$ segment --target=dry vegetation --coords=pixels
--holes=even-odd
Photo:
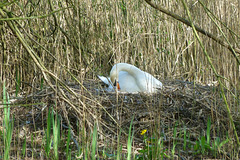
[[[224,86],[224,90],[231,113],[229,116],[216,76],[193,33],[192,28],[157,10],[142,0],[129,1],[125,0],[113,1],[104,0],[66,1],[32,1],[25,0],[17,2],[9,3],[0,2],[0,46],[1,104],[3,109],[3,91],[2,87],[4,81],[12,103],[11,114],[14,118],[14,128],[10,154],[14,158],[34,157],[33,159],[46,157],[44,149],[46,125],[49,109],[53,108],[55,113],[61,117],[61,129],[62,139],[66,138],[67,126],[71,126],[71,150],[73,159],[83,156],[87,157],[86,150],[92,141],[91,135],[95,124],[98,132],[97,155],[103,159],[110,158],[104,153],[115,154],[118,148],[122,144],[122,156],[125,156],[127,146],[128,130],[133,117],[133,128],[134,133],[132,155],[137,155],[144,145],[143,138],[139,133],[144,129],[148,129],[147,136],[160,140],[163,145],[160,152],[165,154],[164,158],[182,159],[193,158],[222,158],[226,159],[239,158],[238,142],[235,132],[240,136],[240,117],[239,113],[240,103],[240,68],[238,64],[240,44],[240,2],[236,0],[220,1],[202,1],[211,12],[222,31],[214,24],[198,1],[186,1],[192,17],[193,23],[226,43],[230,43],[236,51],[236,56],[228,49],[205,35],[199,35]],[[165,84],[165,88],[155,95],[140,95],[105,93],[96,75],[108,75],[111,68],[117,62],[124,62],[132,64],[154,75]],[[204,152],[201,148],[196,151],[192,148],[206,134],[208,118],[211,118],[211,142],[215,142],[217,137],[223,141],[227,139],[229,141],[215,152]],[[186,19],[188,17],[181,1],[160,1],[152,2]],[[188,136],[188,150],[183,149],[183,143],[184,128],[186,128]],[[64,139],[59,148],[60,159],[66,159]],[[3,140],[2,135],[4,129],[2,116],[0,116],[1,131],[0,144]],[[22,156],[24,137],[26,137],[26,155]],[[0,145],[0,159],[4,152],[4,146]],[[231,117],[233,118],[234,126],[230,122]],[[0,115],[4,113],[2,108]]]

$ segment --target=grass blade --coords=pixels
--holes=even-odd
[[[50,138],[51,134],[50,136],[51,132],[51,119],[52,115],[51,117],[51,112],[49,109],[48,113],[47,124],[47,128],[45,132],[45,141],[46,139],[45,144],[45,151],[48,158],[49,158],[49,156],[51,145],[51,136]]]
[[[71,150],[69,149],[71,137],[71,129],[69,125],[68,132],[67,140],[66,147],[66,155],[68,160],[70,160],[71,159]],[[70,159],[69,159],[69,158],[70,158]]]
[[[186,131],[186,126],[184,126],[184,146],[183,147],[185,151],[186,149],[187,141],[186,136],[187,138]]]
[[[25,136],[22,148],[22,156],[25,157],[26,149],[26,136]]]
[[[13,129],[13,124],[14,120],[13,119],[10,123],[10,107],[7,105],[10,104],[8,94],[6,93],[5,82],[3,82],[3,101],[4,111],[3,128],[3,132],[4,148],[4,160],[8,160],[9,159],[11,144]]]
[[[207,134],[206,132],[207,136],[206,134],[207,138],[207,144],[210,145],[210,134],[211,124],[211,120],[212,119],[208,118],[207,125]]]
[[[92,159],[96,159],[95,155],[96,151],[97,139],[97,128],[95,123],[93,134],[92,141],[92,148],[91,157]]]
[[[118,144],[117,148],[118,146],[117,151],[117,160],[120,160],[121,158],[122,145],[120,145],[121,129],[120,128],[120,132],[118,138]]]
[[[15,92],[17,98],[19,92],[21,83],[19,82],[21,82],[20,78],[21,80],[18,68],[16,68],[16,74],[15,72],[16,76],[15,74],[16,78],[16,84],[15,82],[16,86],[16,91]]]
[[[53,147],[55,159],[59,159],[58,151],[58,147],[60,142],[60,121],[57,114],[56,115],[54,119],[53,110],[52,108],[52,113],[51,117],[52,115],[53,130]]]
[[[133,137],[133,131],[131,136],[132,125],[134,117],[133,117],[130,124],[128,137],[127,152],[127,160],[131,160],[131,152]]]

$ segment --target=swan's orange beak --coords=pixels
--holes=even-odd
[[[120,86],[118,81],[117,80],[117,85],[116,85],[118,90],[120,90]]]

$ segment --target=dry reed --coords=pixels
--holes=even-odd
[[[1,83],[5,80],[7,89],[13,99],[16,88],[16,75],[19,74],[21,85],[20,89],[21,97],[25,97],[25,103],[35,102],[33,96],[40,93],[42,84],[45,88],[44,91],[47,96],[39,100],[51,106],[53,101],[57,104],[56,108],[63,117],[65,122],[74,126],[74,122],[79,121],[83,128],[92,129],[94,121],[98,121],[99,132],[106,137],[107,133],[118,135],[118,129],[128,125],[132,117],[127,114],[135,111],[139,119],[146,118],[145,122],[135,124],[137,131],[146,127],[154,130],[157,120],[161,121],[160,129],[163,125],[172,126],[173,121],[178,120],[184,124],[189,122],[189,128],[193,126],[193,120],[197,120],[200,126],[204,126],[207,115],[214,119],[214,127],[228,131],[229,136],[234,138],[230,125],[227,120],[220,111],[223,103],[215,92],[211,94],[209,88],[205,91],[200,87],[208,84],[217,86],[214,74],[202,50],[194,36],[191,28],[159,11],[155,10],[144,1],[109,1],[105,0],[79,1],[54,1],[48,3],[44,1],[35,2],[29,1],[23,1],[0,8],[0,31],[1,35],[0,46],[0,65]],[[95,89],[100,85],[95,83],[98,74],[108,75],[112,65],[119,62],[125,62],[130,63],[148,72],[165,81],[165,85],[169,87],[174,86],[179,89],[178,81],[168,81],[179,79],[188,85],[187,81],[194,82],[191,86],[191,92],[194,96],[193,84],[198,84],[202,95],[210,94],[209,99],[189,97],[189,95],[181,96],[182,92],[175,92],[167,90],[167,94],[151,97],[143,97],[140,108],[136,109],[140,102],[136,102],[136,97],[131,99],[131,95],[126,99],[120,95],[119,101],[115,102],[116,97],[110,95],[96,93]],[[231,51],[204,35],[199,35],[218,73],[225,78],[226,94],[239,135],[239,113],[240,67]],[[222,23],[218,22],[233,47],[239,49],[240,21],[240,2],[235,0],[227,1],[202,1],[206,6]],[[223,35],[209,18],[200,4],[187,1],[194,23],[210,33],[224,41]],[[153,2],[182,17],[188,18],[180,1],[162,1]],[[37,132],[37,125],[44,126],[46,112],[33,107],[32,112],[33,131]],[[20,120],[30,116],[25,112],[31,112],[20,107],[13,112],[23,113],[16,118]],[[76,90],[64,84],[76,83],[75,78],[79,80],[78,84],[80,87]],[[17,29],[22,36],[22,40],[26,43],[26,47],[17,37]],[[157,106],[161,106],[156,113],[164,117],[159,117],[153,114]],[[191,128],[195,138],[201,133]],[[144,118],[140,112],[148,113]],[[168,98],[176,105],[171,106]],[[168,130],[169,138],[173,130]],[[116,136],[111,145],[116,144]],[[36,119],[35,115],[39,118],[42,113],[42,119]],[[190,113],[190,119],[185,113]],[[231,31],[225,28],[225,24]],[[43,85],[41,79],[45,79]],[[118,106],[113,110],[112,106]],[[89,82],[90,78],[94,82]],[[104,129],[108,131],[103,133]],[[116,113],[123,114],[120,116]],[[239,57],[239,53],[235,54]],[[145,123],[149,123],[147,127]]]

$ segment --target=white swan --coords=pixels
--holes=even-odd
[[[114,91],[114,84],[115,84],[120,92],[130,92],[128,93],[141,92],[152,93],[156,92],[159,88],[161,89],[163,85],[160,81],[155,78],[150,74],[141,70],[138,68],[130,64],[124,63],[118,63],[113,66],[110,72],[110,78],[107,78],[102,76],[98,76],[102,81],[108,85],[110,90],[113,89]]]

